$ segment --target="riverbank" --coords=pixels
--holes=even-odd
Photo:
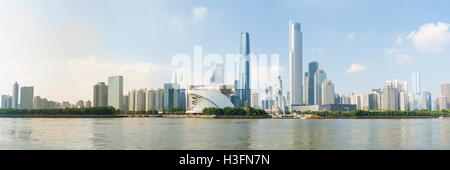
[[[354,117],[326,117],[322,119],[428,119],[439,118],[439,116],[356,116]]]
[[[303,119],[299,117],[278,117],[270,115],[260,115],[256,116],[242,115],[216,115],[186,114],[157,114],[159,115],[151,114],[129,114],[107,115],[46,115],[0,115],[0,118],[189,118],[212,119]],[[439,116],[344,116],[340,117],[329,116],[323,117],[320,119],[428,119],[439,118]]]
[[[213,119],[265,119],[272,118],[272,116],[268,115],[251,116],[231,115],[190,115],[170,114],[160,115],[162,114],[157,115],[141,114],[119,115],[46,115],[42,114],[44,115],[0,115],[0,118],[192,118]]]

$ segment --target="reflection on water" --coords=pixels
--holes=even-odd
[[[273,119],[239,120],[225,119],[221,120],[205,119],[159,119],[151,118],[95,119],[89,118],[79,119],[27,118],[0,118],[0,149],[245,149],[366,149],[450,149],[450,119],[419,119],[389,120],[277,120]]]

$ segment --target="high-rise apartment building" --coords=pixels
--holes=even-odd
[[[62,103],[62,108],[72,108],[72,104],[70,102],[66,101],[65,101],[63,102]]]
[[[164,89],[158,89],[160,88],[156,89],[155,105],[156,108],[154,109],[159,111],[163,110],[164,106]]]
[[[2,99],[1,108],[7,109],[8,108],[12,108],[13,101],[13,97],[8,95],[2,95]]]
[[[410,106],[409,108],[409,96],[407,92],[405,91],[401,91],[403,92],[399,92],[399,110],[404,111],[405,111],[409,110]]]
[[[382,106],[382,110],[408,110],[409,98],[407,94],[407,84],[405,81],[399,80],[387,80],[385,86],[383,90],[383,95],[382,99],[383,101]]]
[[[315,81],[314,84],[315,88],[314,89],[314,104],[317,105],[321,105],[322,103],[322,85],[323,83],[326,79],[326,74],[324,70],[318,70],[318,71],[315,76],[314,81]]]
[[[42,98],[39,96],[37,96],[33,98],[33,109],[48,109],[48,102],[49,102],[46,98]]]
[[[449,109],[449,102],[448,104],[450,97],[450,83],[442,83],[441,86],[441,94],[440,103],[441,103],[440,105],[441,109]]]
[[[122,106],[122,110],[129,110],[129,96],[127,95],[123,95]]]
[[[296,22],[291,22],[290,20],[289,25],[289,77],[290,81],[289,90],[289,108],[293,105],[300,105],[304,104],[303,99],[303,87],[302,78],[303,74],[302,67],[302,37],[301,24]]]
[[[349,104],[356,105],[358,110],[361,110],[362,109],[361,96],[361,95],[356,94],[352,93],[348,95],[349,99],[350,104],[349,102]]]
[[[259,108],[260,103],[259,102],[259,93],[253,93],[252,96],[251,103],[252,101],[251,107],[255,108]]]
[[[92,102],[89,100],[85,102],[85,107],[87,108],[91,108],[92,106]]]
[[[85,108],[85,102],[82,100],[78,100],[80,101],[77,101],[75,106],[77,107],[75,108]]]
[[[136,110],[135,106],[136,100],[136,94],[137,90],[136,89],[132,89],[134,90],[129,91],[128,96],[128,110],[130,111],[134,111]]]
[[[20,90],[20,104],[19,104],[21,109],[33,109],[33,104],[34,92],[34,88],[30,86],[31,87],[21,87]]]
[[[321,104],[335,104],[335,96],[334,85],[332,81],[330,80],[324,80],[321,87]]]
[[[399,110],[399,105],[398,101],[399,96],[398,89],[392,84],[388,84],[390,83],[386,84],[383,90],[382,99],[382,110]]]
[[[111,106],[117,109],[123,109],[122,105],[123,101],[123,76],[113,76],[108,78],[108,106]]]
[[[156,103],[156,97],[157,91],[153,89],[149,89],[151,90],[147,90],[146,95],[146,110],[157,110]]]
[[[368,106],[367,110],[380,110],[381,108],[381,93],[373,92],[371,93],[369,93],[367,97],[368,97]]]
[[[147,89],[140,89],[136,91],[135,96],[135,110],[133,111],[144,111],[146,110],[146,106],[147,102],[146,101]]]
[[[98,82],[94,87],[93,101],[94,107],[100,107],[107,106],[108,104],[108,86],[103,82]]]
[[[303,99],[302,100],[304,104],[308,104],[309,103],[308,98],[309,97],[308,90],[309,90],[308,86],[309,82],[308,84],[309,77],[308,72],[305,72],[303,79],[303,97],[302,95]]]
[[[12,102],[12,108],[16,109],[20,108],[19,105],[19,85],[16,81],[13,86],[13,93],[12,95],[13,99],[12,97],[13,102],[12,100],[13,104]]]
[[[448,103],[448,98],[444,96],[441,96],[439,99],[439,107],[442,111],[442,109],[447,109],[449,108]]]
[[[440,110],[439,102],[439,98],[434,98],[433,101],[432,106],[432,110],[435,111]]]

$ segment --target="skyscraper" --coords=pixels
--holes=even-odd
[[[299,23],[290,21],[289,24],[289,77],[290,81],[289,90],[289,108],[293,105],[300,105],[304,103],[302,99],[303,95],[303,91],[302,76],[303,73],[302,68],[302,39],[301,24]]]
[[[304,104],[308,104],[309,103],[308,98],[309,97],[308,92],[309,89],[308,86],[309,77],[308,72],[305,72],[305,74],[303,78],[303,100],[302,100]]]
[[[94,107],[98,107],[107,106],[108,104],[108,86],[103,82],[99,82],[94,86],[94,90],[93,101]]]
[[[179,103],[180,99],[180,88],[179,84],[173,83],[168,83],[164,84],[164,109],[167,110],[180,107]]]
[[[399,96],[398,89],[393,86],[395,85],[387,83],[389,84],[386,84],[383,90],[382,99],[382,110],[399,110],[399,105],[398,101]]]
[[[318,77],[316,76],[318,69],[319,66],[317,62],[311,62],[309,63],[308,74],[308,105],[315,105],[316,100],[315,99],[316,80],[314,80]]]
[[[31,87],[21,87],[20,92],[20,108],[23,109],[33,109],[33,104],[34,92],[34,88],[30,86]]]
[[[322,96],[321,99],[322,101],[319,103],[324,104],[335,104],[335,98],[334,85],[332,81],[330,80],[324,80],[323,84],[322,82],[321,91],[322,89],[321,96]]]
[[[420,73],[418,72],[413,72],[412,75],[412,84],[411,89],[412,87],[412,93],[417,95],[421,93],[420,78]]]
[[[405,91],[401,92],[399,92],[399,110],[404,111],[406,111],[410,109],[409,104],[409,97],[407,92]]]
[[[130,91],[129,90],[128,97],[128,110],[131,111],[135,111],[136,95],[136,91],[138,90],[134,89]]]
[[[440,109],[439,102],[439,98],[434,98],[432,104],[432,110],[435,111]]]
[[[13,99],[12,108],[17,109],[19,108],[19,85],[16,81],[13,86],[13,96],[12,94]]]
[[[427,91],[423,91],[421,95],[420,96],[420,109],[423,110],[431,110],[432,108],[432,100],[431,93]]]
[[[123,95],[122,106],[122,110],[129,110],[129,96],[127,95]]]
[[[383,106],[389,107],[387,109],[388,110],[399,110],[403,109],[407,110],[408,106],[409,97],[405,96],[405,95],[407,91],[407,84],[405,81],[399,80],[388,80],[384,89],[385,90],[389,93],[385,95],[387,95],[389,96],[385,96],[384,90],[383,92],[383,104],[388,104]],[[394,104],[397,106],[392,106],[389,104]],[[388,103],[384,102],[385,98]],[[389,85],[389,88],[386,88],[387,85]],[[391,92],[395,93],[391,95]],[[395,96],[391,96],[394,95],[395,94]],[[401,96],[402,93],[402,98]]]
[[[448,98],[444,96],[441,96],[439,99],[439,109],[445,109],[449,108],[448,105]]]
[[[348,95],[349,99],[349,103],[357,106],[357,109],[361,110],[362,109],[361,96],[362,95],[358,95],[356,94],[352,93]]]
[[[135,98],[135,111],[145,111],[146,109],[146,103],[147,105],[146,99],[147,89],[140,89],[136,91]]]
[[[149,89],[151,90],[147,90],[146,99],[146,110],[157,110],[156,107],[156,95],[157,91],[153,89]]]
[[[251,105],[250,99],[251,100],[250,79],[250,40],[249,33],[245,32],[241,32],[241,41],[240,54],[241,54],[240,58],[239,75],[239,85],[238,90],[239,96],[241,103],[240,107],[241,106]]]
[[[319,70],[316,74],[314,80],[314,99],[315,99],[314,103],[315,105],[319,105],[322,104],[322,84],[326,79],[326,74],[324,70]]]
[[[159,111],[162,110],[163,110],[164,106],[164,89],[158,89],[160,88],[156,89],[155,105],[156,108],[154,109]]]
[[[113,76],[108,78],[108,104],[109,106],[113,106],[114,108],[123,110],[124,108],[122,107],[123,97],[123,76]]]
[[[381,97],[381,93],[373,92],[371,93],[369,93],[367,97],[368,97],[368,110],[379,110],[380,108]]]
[[[441,93],[440,104],[441,102],[440,107],[440,109],[448,109],[449,107],[449,102],[448,104],[450,97],[450,83],[442,83],[441,86]]]

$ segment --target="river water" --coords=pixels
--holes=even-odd
[[[345,120],[288,120],[266,119],[177,119],[155,118],[81,118],[77,119],[49,118],[0,118],[0,149],[134,149],[218,149],[222,150],[237,149],[267,149],[296,150],[323,149],[327,150],[356,149],[450,149],[450,119],[384,119],[376,120],[372,119],[364,120],[349,119]]]

